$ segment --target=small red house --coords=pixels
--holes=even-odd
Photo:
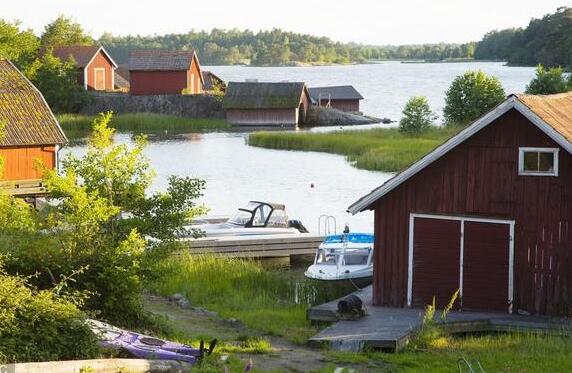
[[[202,94],[204,82],[200,65],[197,55],[194,51],[141,50],[130,52],[128,71],[129,70],[130,93],[134,95],[152,95],[185,94]]]
[[[354,214],[367,209],[375,211],[375,247],[373,293],[373,304],[398,307],[425,307],[435,296],[438,307],[445,305],[455,291],[459,290],[457,309],[517,313],[570,315],[572,311],[572,92],[548,96],[514,95],[410,167],[350,206],[349,211]]]
[[[82,85],[85,90],[94,91],[113,91],[115,86],[114,77],[114,73],[117,65],[103,47],[99,46],[67,46],[63,47],[57,47],[53,49],[53,55],[62,61],[66,61],[72,58],[76,63],[78,70],[78,83]]]
[[[37,160],[41,161],[45,166],[52,169],[57,167],[57,154],[60,147],[67,143],[67,139],[42,95],[32,84],[10,61],[0,58],[0,122],[3,128],[0,135],[0,157],[3,158],[4,169],[0,176],[0,186],[12,193],[18,195],[33,195],[45,190],[41,181],[42,176],[36,165]]]
[[[347,85],[345,86],[336,86],[318,87],[308,88],[309,92],[314,105],[325,107],[330,107],[347,112],[360,112],[360,102],[363,98],[359,92],[351,85]]]
[[[223,101],[223,107],[226,112],[226,118],[230,123],[238,125],[285,126],[294,126],[305,122],[307,111],[310,105],[310,99],[307,87],[303,82],[229,82]]]

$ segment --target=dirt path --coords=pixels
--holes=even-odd
[[[222,341],[227,342],[237,341],[244,336],[261,336],[260,333],[249,329],[237,322],[225,320],[210,312],[197,308],[182,308],[165,298],[153,296],[147,296],[146,301],[146,309],[154,313],[167,317],[178,331],[188,338],[197,339],[204,339],[217,338]],[[332,367],[332,373],[337,366],[327,359],[322,350],[291,343],[282,338],[270,336],[264,336],[271,344],[273,351],[265,354],[250,354],[240,353],[235,355],[247,363],[251,358],[258,371],[305,372],[319,371],[328,367]],[[356,372],[382,372],[387,370],[377,364],[357,365],[350,365],[346,364],[341,367],[352,369]],[[345,372],[350,372],[346,368]]]

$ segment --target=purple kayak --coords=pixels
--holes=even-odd
[[[167,341],[118,328],[100,321],[89,319],[88,323],[91,329],[97,337],[101,347],[126,352],[130,355],[137,358],[148,359],[175,360],[195,364],[199,362],[205,354],[210,354],[216,345],[216,339],[212,341],[206,350],[202,340],[198,349],[183,344]]]

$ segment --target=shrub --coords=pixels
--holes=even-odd
[[[422,96],[417,96],[409,99],[402,112],[403,116],[399,123],[399,131],[408,135],[420,135],[428,130],[436,118],[435,114],[430,109],[427,98]]]
[[[469,71],[455,78],[446,92],[444,115],[447,125],[464,125],[478,118],[504,100],[506,95],[499,79],[495,77],[487,76],[483,71]]]
[[[531,94],[543,94],[541,95],[561,93],[572,90],[572,74],[568,80],[567,80],[562,68],[558,67],[545,69],[542,65],[538,65],[536,69],[536,75],[526,87],[526,93]]]
[[[96,338],[85,323],[85,317],[73,302],[65,298],[58,297],[54,292],[46,290],[38,291],[31,287],[25,278],[17,276],[10,276],[5,273],[0,262],[0,363],[6,363],[68,359],[95,358],[99,352]]]

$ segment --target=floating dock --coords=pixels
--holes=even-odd
[[[422,324],[424,310],[407,308],[393,308],[372,306],[372,287],[370,286],[352,294],[361,298],[367,315],[356,321],[338,321],[337,304],[340,299],[311,308],[307,312],[308,319],[314,321],[330,321],[335,323],[311,338],[310,342],[318,344],[328,343],[333,349],[351,351],[360,351],[366,346],[384,350],[397,351],[405,347]],[[493,313],[451,311],[445,321],[437,320],[448,331],[454,333],[501,331],[520,331],[538,333],[555,333],[561,335],[572,336],[572,320],[539,316],[514,315]],[[440,312],[436,310],[436,318],[440,317]]]
[[[238,236],[226,237],[207,237],[188,240],[190,254],[217,254],[229,257],[254,258],[277,258],[304,255],[315,255],[317,248],[324,239],[324,236],[308,234],[279,234],[275,235]]]

